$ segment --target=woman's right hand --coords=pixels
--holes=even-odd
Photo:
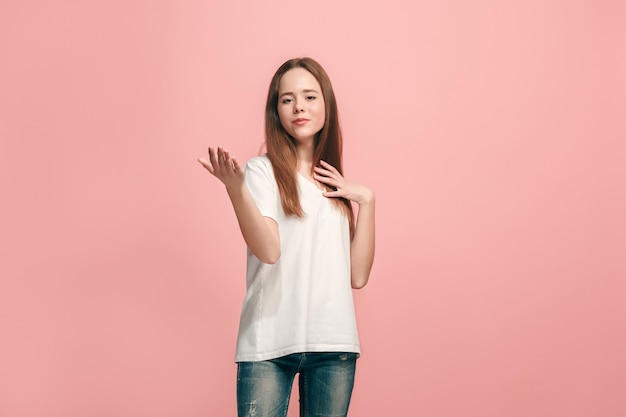
[[[227,189],[242,186],[245,180],[244,172],[242,168],[234,157],[232,157],[228,151],[220,147],[214,148],[209,147],[208,149],[209,159],[199,158],[198,160],[210,173],[221,181],[225,185]]]
[[[280,256],[280,239],[278,229],[278,225],[274,219],[262,215],[254,200],[245,184],[245,176],[244,171],[235,158],[231,157],[228,151],[220,147],[216,149],[208,147],[209,159],[199,158],[198,160],[210,173],[221,181],[226,187],[227,192],[231,201],[244,239],[251,252],[262,262],[269,264],[275,263]]]

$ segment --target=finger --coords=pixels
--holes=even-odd
[[[233,163],[233,167],[236,174],[243,174],[243,170],[241,166],[239,164],[236,158],[234,158],[232,159]]]
[[[317,179],[325,178],[323,179],[332,179],[336,181],[344,180],[343,179],[343,178],[329,171],[322,168],[316,167],[313,174]]]
[[[214,176],[215,175],[219,175],[219,166],[217,152],[217,148],[211,148],[210,146],[209,151],[209,160],[211,164]]]
[[[219,169],[221,174],[225,174],[228,173],[228,165],[229,165],[227,161],[227,152],[224,148],[220,147],[218,147],[218,152],[217,161],[219,165]]]
[[[218,150],[211,148],[209,148],[209,157],[213,170],[215,173],[218,169],[219,171],[218,154]]]
[[[214,174],[214,170],[213,167],[209,161],[203,158],[198,158],[198,162],[203,165],[204,168],[208,170],[211,174]]]
[[[235,171],[234,162],[233,164],[234,159],[230,154],[229,150],[225,150],[224,153],[224,158],[225,166],[228,172],[231,173]]]
[[[322,175],[327,176],[331,176],[333,173],[330,171],[326,169],[319,167],[314,167],[314,172],[316,172]]]
[[[328,192],[324,192],[321,194],[325,197],[332,198],[336,198],[341,197],[344,195],[339,191],[330,191]]]
[[[320,164],[325,168],[333,173],[341,175],[337,169],[335,167],[323,160],[320,160]]]
[[[342,180],[343,178],[342,174],[338,172],[335,168],[327,164],[326,165],[330,168],[328,169],[323,168],[319,167],[315,167],[313,172],[317,172],[327,177],[332,177],[337,179]]]
[[[224,165],[228,158],[228,151],[226,149],[222,149],[222,152],[220,158],[220,163]]]
[[[331,186],[335,188],[341,188],[341,182],[338,180],[334,178],[330,177],[325,177],[320,175],[316,173],[313,174],[314,179],[327,185]]]

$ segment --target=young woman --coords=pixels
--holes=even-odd
[[[352,291],[367,284],[374,257],[374,193],[367,187],[344,179],[342,168],[342,137],[339,125],[336,101],[329,77],[321,66],[311,58],[297,58],[285,62],[277,71],[270,84],[265,113],[267,154],[250,159],[244,169],[228,151],[220,147],[209,149],[208,159],[200,158],[199,162],[225,185],[247,247],[247,291],[242,310],[236,351],[238,415],[262,417],[286,416],[294,376],[299,373],[300,416],[346,416],[353,388],[356,360],[360,353]],[[353,210],[353,202],[358,206],[357,216]]]

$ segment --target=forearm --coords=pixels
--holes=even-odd
[[[272,264],[276,262],[280,255],[280,244],[278,232],[278,226],[274,220],[264,217],[259,210],[245,183],[238,187],[227,187],[227,191],[234,209],[242,235],[248,247],[255,256],[264,263]]]
[[[352,287],[356,289],[362,288],[367,284],[374,259],[375,245],[375,200],[372,194],[371,200],[365,203],[360,204],[357,217],[354,235],[351,244],[351,279]]]

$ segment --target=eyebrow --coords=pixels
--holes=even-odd
[[[315,93],[320,94],[319,92],[313,89],[305,89],[301,91],[305,93],[311,93],[311,92]],[[281,94],[280,93],[279,98],[286,95],[294,95],[294,93],[290,92],[285,92]]]

